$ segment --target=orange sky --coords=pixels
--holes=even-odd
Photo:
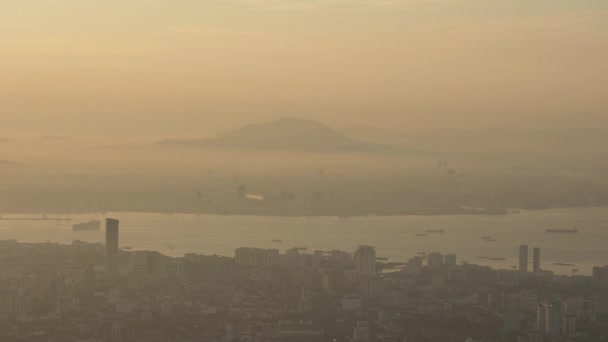
[[[92,130],[109,130],[122,134],[189,136],[216,132],[246,123],[292,115],[315,119],[337,126],[363,123],[408,129],[458,127],[595,127],[608,124],[608,2],[587,0],[574,1],[560,0],[515,1],[490,0],[108,0],[2,0],[0,14],[0,136],[19,132],[70,135]]]

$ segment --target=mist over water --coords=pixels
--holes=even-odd
[[[560,274],[570,275],[576,267],[581,274],[590,274],[592,266],[608,264],[608,250],[604,247],[608,239],[608,208],[588,208],[584,209],[561,209],[529,211],[503,216],[463,215],[428,216],[356,217],[347,218],[329,217],[290,217],[193,215],[185,214],[107,213],[108,217],[116,217],[121,219],[120,248],[157,251],[173,256],[182,256],[186,253],[215,254],[232,257],[238,247],[277,248],[282,252],[293,247],[306,247],[310,253],[316,250],[330,251],[335,249],[352,252],[361,244],[375,245],[378,256],[387,257],[392,261],[403,262],[421,252],[455,253],[459,261],[489,265],[496,268],[509,269],[518,262],[518,245],[523,244],[541,248],[542,268]],[[104,231],[72,232],[71,224],[39,221],[0,221],[0,240],[16,239],[22,242],[46,242],[70,243],[74,240],[103,243]],[[548,234],[545,230],[556,228],[578,228],[579,234]],[[87,215],[71,215],[73,222],[86,221],[97,216]],[[479,257],[505,258],[506,260],[492,261]],[[496,242],[487,242],[481,238],[490,235]],[[444,230],[443,234],[427,233],[427,230]],[[574,266],[558,266],[553,263],[566,263]],[[282,240],[279,244],[271,240]]]

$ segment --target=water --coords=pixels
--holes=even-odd
[[[248,216],[234,216],[138,213],[111,213],[107,215],[121,220],[120,247],[128,246],[136,250],[156,250],[168,255],[179,256],[189,252],[232,256],[235,249],[241,246],[286,249],[297,246],[308,247],[308,251],[338,249],[353,252],[359,244],[375,245],[378,255],[397,261],[404,261],[420,252],[457,253],[458,260],[508,269],[517,264],[518,246],[524,243],[530,246],[529,258],[531,263],[533,247],[541,247],[541,267],[562,274],[570,274],[576,267],[580,274],[590,274],[593,266],[608,264],[608,208],[588,208],[583,209],[559,209],[539,211],[527,211],[505,216],[478,216],[474,215],[365,217],[342,218],[330,217],[292,218]],[[0,221],[0,240],[16,239],[21,242],[51,242],[70,243],[76,239],[89,242],[103,242],[105,231],[72,232],[70,223],[102,218],[89,215],[71,215],[73,222],[33,221]],[[546,234],[545,228],[579,228],[579,234]],[[446,233],[415,236],[430,229],[442,229]],[[497,261],[481,259],[482,256],[505,258]],[[496,242],[485,242],[481,236],[491,236]],[[553,263],[568,263],[576,266],[558,266]],[[4,213],[4,217],[18,216]],[[271,242],[280,238],[281,243]]]

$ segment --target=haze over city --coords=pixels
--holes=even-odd
[[[57,0],[1,0],[0,5],[0,341],[39,342],[298,342],[598,342],[608,339],[608,102],[608,2],[595,0]]]

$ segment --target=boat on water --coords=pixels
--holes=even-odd
[[[101,227],[101,221],[96,220],[92,220],[87,222],[79,223],[72,225],[72,230],[75,231],[99,230]]]
[[[546,232],[549,233],[577,233],[579,232],[577,228],[573,228],[571,229],[546,229]]]
[[[557,263],[553,263],[553,265],[560,266],[575,266],[575,264],[569,263],[555,262]]]
[[[506,258],[498,257],[491,257],[485,256],[481,256],[477,258],[483,259],[497,261],[502,261],[507,260]]]
[[[277,243],[283,242],[281,241],[283,240],[276,239],[271,241]]]
[[[440,229],[438,230],[427,230],[427,233],[444,233],[444,230]]]
[[[418,233],[414,235],[418,236],[427,236],[427,234],[421,233]]]

